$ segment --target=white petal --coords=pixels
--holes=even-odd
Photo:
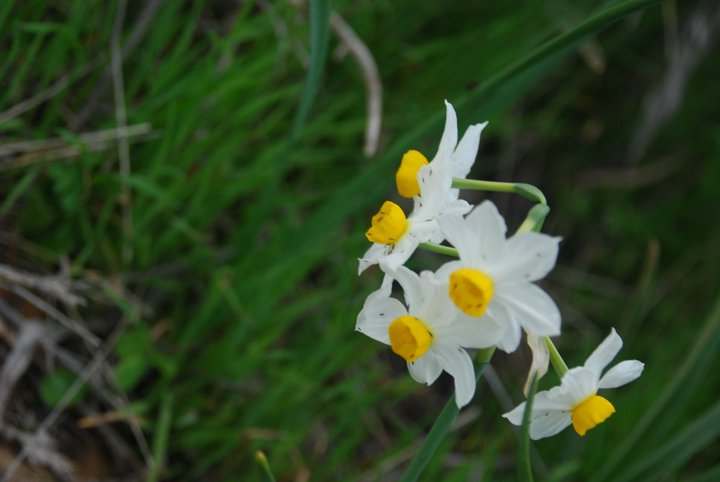
[[[530,416],[530,435],[532,439],[537,439],[551,436],[561,431],[571,423],[570,415],[566,410],[564,405],[549,399],[547,390],[537,393],[533,402],[532,412]],[[502,416],[506,418],[513,424],[518,426],[522,425],[522,420],[527,402],[523,402],[511,411]]]
[[[516,407],[512,410],[502,415],[505,418],[510,421],[513,425],[519,426],[522,424],[522,420],[526,404],[526,402],[522,402]]]
[[[443,214],[453,214],[464,215],[468,213],[472,209],[472,205],[471,205],[466,201],[455,198],[455,199],[447,201],[443,210]],[[456,189],[451,191],[457,191]]]
[[[484,348],[492,346],[499,342],[505,332],[504,328],[487,316],[476,318],[460,314],[459,310],[454,311],[458,314],[455,319],[450,323],[435,327],[434,332],[435,336],[443,343],[447,343],[456,345],[467,348]]]
[[[498,302],[503,304],[513,312],[513,316],[518,320],[525,330],[537,336],[552,336],[560,334],[561,317],[557,306],[550,296],[537,286],[531,283],[518,283],[498,286],[495,295]]]
[[[519,323],[508,308],[494,299],[488,307],[487,315],[495,320],[505,330],[503,335],[497,344],[498,348],[508,353],[514,352],[519,345],[521,338],[521,328]]]
[[[420,242],[418,238],[412,233],[405,233],[393,247],[391,252],[378,261],[385,271],[395,271],[408,260],[417,248]]]
[[[457,118],[456,113],[452,105],[445,99],[446,111],[446,120],[443,133],[441,139],[436,156],[433,160],[440,159],[448,159],[448,162],[456,146],[458,134],[457,129]]]
[[[504,220],[493,203],[486,200],[471,211],[467,216],[463,225],[462,239],[457,240],[462,246],[456,245],[454,240],[450,238],[450,233],[446,231],[447,239],[459,249],[461,260],[481,269],[494,265],[498,260],[504,258],[506,225]]]
[[[456,260],[452,260],[445,263],[436,271],[435,276],[439,283],[447,285],[449,284],[449,277],[451,273],[458,269],[460,269],[465,266],[462,262]]]
[[[380,260],[384,258],[387,254],[389,250],[389,246],[380,244],[373,243],[369,249],[366,252],[362,258],[359,258],[358,275],[360,275],[364,270],[373,265],[378,264]]]
[[[380,298],[367,302],[357,317],[356,330],[376,340],[389,345],[388,327],[393,320],[408,313],[402,303],[393,298]]]
[[[476,240],[470,228],[465,222],[463,216],[458,213],[448,213],[438,218],[438,224],[444,235],[451,245],[457,249],[461,253],[467,253],[473,250]]]
[[[567,406],[560,402],[548,398],[549,391],[541,391],[536,393],[533,403],[533,412],[531,415],[531,419],[537,416],[541,415],[545,412],[552,411],[561,412],[567,410]],[[515,425],[521,425],[526,402],[523,402],[512,410],[504,414],[503,416]]]
[[[409,371],[413,379],[418,382],[430,385],[438,378],[442,370],[437,358],[433,353],[428,353],[413,362],[409,362],[407,363]]]
[[[550,392],[559,387],[555,387],[548,391],[541,391],[536,393],[533,404],[533,411],[541,412],[554,411],[566,411],[571,408],[562,397],[557,397],[554,392]]]
[[[389,344],[387,328],[394,319],[407,313],[404,305],[397,300],[390,297],[393,279],[386,275],[383,280],[381,287],[377,290],[371,293],[367,298],[362,309],[358,315],[355,329],[385,344]]]
[[[436,220],[419,221],[411,219],[407,219],[409,223],[408,230],[405,235],[416,239],[418,243],[430,241],[440,229]]]
[[[626,384],[636,379],[641,375],[644,368],[644,364],[637,360],[628,360],[619,363],[606,372],[604,376],[600,379],[599,388],[615,388]]]
[[[447,240],[459,251],[460,259],[465,263],[481,270],[486,270],[502,257],[504,251],[506,226],[504,220],[498,212],[496,207],[490,201],[486,201],[474,208],[464,219],[456,214],[449,214],[438,219],[438,223],[443,231]]]
[[[454,379],[456,402],[458,407],[461,408],[465,405],[470,402],[474,394],[476,386],[476,382],[474,370],[470,356],[465,350],[457,346],[443,345],[436,343],[433,347],[433,351],[438,358],[441,367],[451,375]]]
[[[533,232],[529,232],[513,236],[507,242],[503,258],[493,269],[492,273],[498,284],[506,281],[534,281],[544,278],[555,266],[558,253],[558,245],[561,238]]]
[[[468,128],[460,141],[453,155],[453,177],[463,179],[468,175],[476,158],[482,131],[488,123],[484,122],[485,123],[472,125]]]
[[[428,271],[424,271],[420,274],[421,302],[417,305],[411,306],[411,313],[425,322],[434,330],[438,327],[452,323],[459,314],[448,295],[448,287],[447,283],[440,282],[432,272]]]
[[[614,327],[610,333],[588,358],[585,363],[584,366],[594,372],[599,380],[602,372],[605,368],[614,358],[620,350],[622,346],[622,340],[615,330]]]
[[[419,276],[416,273],[404,266],[399,266],[396,270],[388,273],[388,275],[395,279],[399,283],[403,290],[406,303],[411,310],[421,304],[422,300],[422,290]]]
[[[448,163],[431,163],[420,168],[418,172],[418,181],[420,189],[420,196],[414,197],[414,208],[409,218],[420,220],[424,220],[435,219],[443,210],[451,189],[452,179],[452,166]]]
[[[531,420],[530,429],[530,438],[536,440],[552,436],[560,432],[571,424],[571,414],[567,412],[545,412]]]
[[[584,367],[576,367],[569,370],[563,377],[561,382],[561,386],[550,390],[548,396],[552,399],[565,404],[571,408],[591,396],[597,393],[598,385],[598,380],[592,371]]]

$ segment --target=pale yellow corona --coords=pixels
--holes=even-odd
[[[454,271],[450,276],[449,295],[455,305],[468,315],[476,317],[482,316],[485,312],[494,294],[494,287],[492,279],[482,272],[474,269],[466,268]]]
[[[417,177],[419,171],[421,167],[429,163],[425,156],[417,150],[409,150],[403,155],[400,166],[396,174],[396,183],[399,194],[406,198],[411,198],[420,195],[420,189]]]
[[[376,243],[390,245],[395,244],[405,232],[408,226],[408,221],[401,207],[389,200],[383,203],[379,212],[372,217],[371,226],[366,233],[367,240]]]
[[[601,396],[596,395],[592,395],[574,407],[573,406],[571,418],[574,429],[580,436],[584,436],[587,431],[595,427],[599,424],[603,422],[615,412],[615,408],[608,400]]]
[[[426,353],[431,344],[433,336],[426,325],[419,319],[408,315],[404,315],[395,319],[388,327],[388,331],[391,347],[394,353],[411,362],[416,360]]]

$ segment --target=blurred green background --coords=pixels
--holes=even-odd
[[[375,268],[357,278],[357,259],[369,245],[363,235],[372,214],[385,199],[395,199],[393,174],[402,152],[413,147],[433,156],[441,134],[445,98],[457,107],[461,133],[470,124],[489,120],[471,178],[533,183],[543,190],[552,209],[543,231],[563,237],[558,266],[543,284],[562,308],[564,328],[557,344],[570,366],[580,364],[614,326],[626,342],[618,359],[640,358],[647,366],[640,380],[610,394],[618,413],[581,440],[572,430],[533,445],[538,480],[720,480],[717,352],[720,344],[720,222],[720,101],[717,38],[720,9],[715,1],[661,2],[606,26],[596,15],[604,9],[642,2],[552,0],[543,2],[373,0],[364,2],[335,1],[328,7],[347,22],[373,55],[382,87],[382,128],[375,156],[363,155],[368,92],[362,69],[334,28],[304,1],[89,1],[5,0],[0,7],[0,262],[28,272],[52,274],[65,267],[87,304],[68,313],[104,341],[121,332],[107,361],[115,372],[103,385],[129,402],[114,407],[92,387],[58,419],[51,433],[60,440],[96,441],[99,479],[120,476],[161,480],[263,480],[254,460],[255,450],[264,450],[279,481],[397,480],[453,388],[446,374],[430,388],[413,382],[399,357],[353,330],[358,310],[382,277]],[[516,431],[499,415],[520,401],[530,356],[524,348],[511,356],[497,354],[489,373],[421,481],[516,481]],[[60,363],[45,363],[37,356],[26,380],[25,409],[42,421],[74,379]],[[498,83],[493,76],[593,18],[596,31],[580,41],[551,48]],[[517,196],[467,193],[467,200],[494,199],[513,229],[532,205]],[[71,334],[57,342],[86,364],[98,351]],[[81,415],[119,413],[119,421],[78,430]],[[417,269],[435,269],[443,258],[421,253],[410,264]],[[139,420],[148,448],[132,431],[129,419]],[[131,448],[121,458],[108,432]],[[327,56],[311,42],[329,35]],[[142,452],[158,461],[147,476]],[[87,452],[76,450],[79,467],[89,463]],[[308,110],[305,122],[297,116],[303,99]],[[549,373],[542,386],[558,381]]]

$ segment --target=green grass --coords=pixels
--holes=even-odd
[[[130,144],[133,230],[129,239],[122,227],[121,180],[115,143],[96,153],[84,146],[76,157],[24,164],[17,158],[0,160],[0,228],[5,235],[0,262],[39,272],[56,272],[59,258],[67,255],[74,278],[105,280],[106,302],[95,301],[81,311],[82,319],[136,317],[114,352],[119,385],[137,405],[153,451],[167,462],[157,471],[158,480],[262,480],[253,457],[262,448],[278,480],[293,480],[307,470],[312,480],[397,480],[409,461],[407,449],[425,435],[452,390],[446,378],[429,388],[414,383],[389,351],[352,330],[363,299],[381,280],[375,269],[357,278],[356,261],[367,247],[363,232],[374,209],[393,194],[392,174],[404,149],[417,148],[432,156],[440,135],[444,98],[456,103],[461,127],[488,119],[474,178],[531,183],[542,188],[552,209],[543,231],[564,237],[558,268],[545,284],[564,310],[564,332],[557,344],[569,365],[579,364],[614,325],[626,341],[621,357],[645,360],[647,369],[641,380],[612,394],[619,413],[582,440],[569,431],[534,446],[556,480],[586,480],[599,470],[657,402],[678,367],[685,363],[720,295],[720,230],[717,221],[720,138],[713,96],[719,65],[706,60],[690,80],[683,105],[651,144],[639,167],[666,160],[673,167],[669,175],[628,188],[619,181],[634,167],[623,159],[641,114],[643,96],[664,72],[663,33],[669,22],[658,6],[615,24],[595,35],[607,62],[603,74],[593,73],[573,46],[493,85],[493,78],[534,50],[590,18],[602,2],[531,2],[521,8],[500,2],[333,2],[331,8],[341,13],[371,49],[381,72],[385,97],[382,141],[377,159],[362,157],[366,94],[358,67],[350,58],[334,59],[338,38],[331,32],[323,74],[302,67],[313,30],[308,9],[283,2],[163,2],[123,66],[128,124],[151,123],[152,134]],[[0,142],[60,137],[77,146],[78,134],[116,127],[111,84],[82,119],[77,117],[91,101],[110,62],[110,40],[117,2],[4,1],[0,6],[0,113],[69,77],[66,89],[0,125]],[[719,381],[707,351],[656,420],[615,469],[645,472],[675,441],[692,440],[681,463],[665,466],[664,480],[685,480],[713,469],[717,435],[701,428],[716,416]],[[476,401],[477,417],[448,437],[420,480],[516,480],[516,439],[491,391],[481,384]],[[520,353],[492,361],[515,403],[520,401],[528,354]],[[513,228],[520,223],[531,203],[508,194],[492,194]],[[291,138],[301,100],[308,98],[307,78],[318,88],[298,138]],[[129,2],[123,41],[139,23],[140,6]],[[426,256],[412,262],[418,268],[432,267],[438,258]],[[694,6],[683,1],[677,8],[681,22]],[[122,260],[123,243],[132,247],[132,260]],[[619,182],[601,183],[600,170]],[[476,201],[486,196],[470,192],[466,198]],[[549,375],[540,388],[555,382]]]

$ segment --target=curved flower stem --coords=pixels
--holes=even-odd
[[[546,217],[550,213],[550,208],[545,204],[537,204],[531,208],[523,222],[517,230],[516,234],[533,231],[538,232],[542,229],[543,224]]]
[[[459,412],[455,399],[455,395],[453,394],[436,420],[427,437],[400,480],[400,482],[416,482],[427,464],[448,432],[451,424]],[[478,381],[481,377],[485,366],[490,360],[496,348],[494,347],[478,350],[477,358],[478,364],[476,368],[476,377]]]
[[[422,242],[424,243],[420,243],[419,248],[432,252],[446,255],[454,257],[460,257],[457,249],[451,247],[445,246],[439,244],[427,242]]]
[[[467,179],[453,179],[452,186],[454,188],[473,190],[478,190],[494,192],[501,192],[514,193],[540,204],[546,205],[547,201],[541,190],[535,186],[525,183],[498,182]]]

